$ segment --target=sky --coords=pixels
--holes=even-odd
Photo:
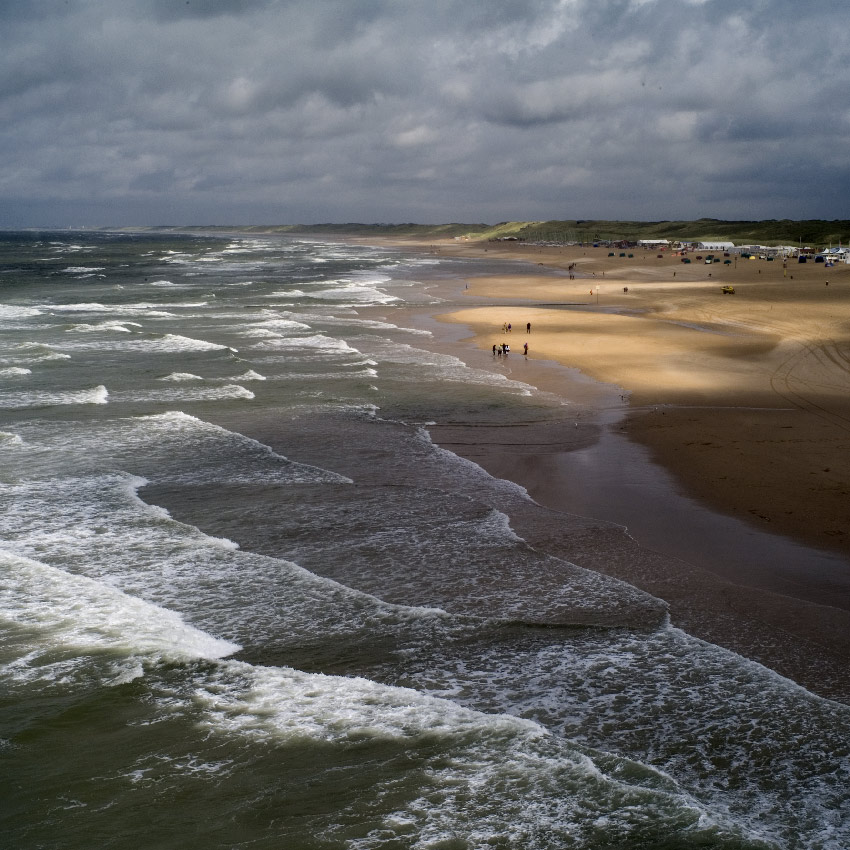
[[[674,219],[850,218],[850,5],[844,0],[177,0],[0,0],[0,228],[349,222],[427,223],[599,218],[652,221]]]

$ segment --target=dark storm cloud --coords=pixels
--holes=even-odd
[[[492,220],[561,217],[837,217],[846,215],[846,155],[850,115],[844,101],[850,70],[846,5],[825,0],[800,5],[782,0],[522,0],[518,2],[355,0],[87,0],[0,5],[0,116],[3,120],[0,225],[63,223],[76,208],[93,223],[300,221],[323,220]],[[833,175],[827,187],[802,180],[800,175]]]

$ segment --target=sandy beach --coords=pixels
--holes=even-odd
[[[823,264],[737,259],[728,264],[682,263],[679,257],[635,248],[630,258],[608,248],[540,247],[509,243],[448,242],[427,247],[438,254],[526,262],[493,275],[468,277],[457,301],[471,304],[438,315],[439,321],[459,326],[457,340],[485,352],[507,341],[513,353],[495,366],[517,379],[558,391],[564,377],[544,368],[554,363],[573,368],[607,386],[607,399],[626,409],[616,429],[649,450],[653,461],[672,473],[676,488],[713,512],[740,519],[749,528],[835,554],[839,570],[847,570],[850,539],[850,265],[825,268]],[[647,545],[612,530],[610,553],[593,555],[582,549],[582,530],[575,530],[559,542],[536,540],[571,560],[629,581],[669,601],[672,621],[696,635],[760,661],[826,696],[850,699],[850,678],[843,672],[850,657],[850,594],[846,593],[847,575],[816,574],[805,564],[791,574],[773,576],[770,560],[742,558],[712,563],[660,554]],[[561,433],[524,434],[519,438],[438,427],[432,432],[439,443],[476,461],[495,475],[522,483],[540,504],[563,510],[566,485],[558,459],[598,439],[603,430],[600,399],[589,392],[581,422],[567,423]],[[696,539],[684,543],[696,553],[702,543]],[[651,498],[636,510],[655,511]],[[528,261],[546,267],[529,274]],[[723,285],[734,285],[735,294],[723,295]],[[505,446],[526,440],[523,451]],[[533,528],[520,531],[534,541]]]
[[[823,548],[850,553],[850,339],[850,265],[825,268],[822,264],[738,259],[730,265],[681,264],[680,258],[637,248],[632,259],[608,256],[608,248],[567,248],[503,247],[501,242],[473,248],[463,243],[439,251],[521,258],[566,270],[573,262],[581,279],[517,276],[470,279],[466,295],[503,300],[527,298],[530,306],[479,308],[457,311],[442,318],[470,326],[475,344],[485,349],[502,342],[502,323],[511,322],[514,354],[528,341],[529,356],[573,366],[592,377],[623,388],[634,414],[628,420],[629,435],[651,448],[658,461],[673,471],[686,489],[719,510]],[[735,295],[722,295],[721,286],[734,285]],[[564,308],[561,304],[585,304],[585,308]]]

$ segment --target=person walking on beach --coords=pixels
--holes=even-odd
[[[528,352],[528,342],[524,343],[524,355],[527,356]]]
[[[527,322],[526,329],[527,334],[530,334],[531,327],[531,323],[529,322]]]
[[[510,333],[512,329],[512,327],[511,323],[508,323],[507,326],[507,332]]]
[[[492,347],[493,355],[494,356],[496,356],[497,350],[497,345],[495,344],[494,343]]]

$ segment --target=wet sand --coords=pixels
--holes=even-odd
[[[463,358],[575,400],[575,409],[558,434],[551,428],[510,434],[454,426],[431,429],[436,442],[527,488],[538,503],[555,509],[608,520],[626,527],[564,523],[564,534],[542,538],[520,518],[512,518],[519,532],[535,545],[574,562],[629,581],[669,602],[673,624],[760,662],[825,696],[850,701],[850,519],[848,515],[850,420],[848,384],[850,267],[824,269],[822,265],[738,260],[736,266],[685,266],[676,259],[637,251],[631,260],[607,257],[608,249],[547,249],[449,244],[430,250],[460,256],[529,260],[563,272],[532,274],[525,263],[491,276],[468,278],[452,300],[459,305],[438,316]],[[491,357],[491,345],[508,340],[513,352],[508,359]],[[736,295],[722,296],[719,287],[731,281]],[[509,336],[501,330],[506,321],[514,326]],[[529,358],[519,353],[528,341]],[[583,374],[604,383],[582,381]],[[566,270],[576,263],[572,281]]]

